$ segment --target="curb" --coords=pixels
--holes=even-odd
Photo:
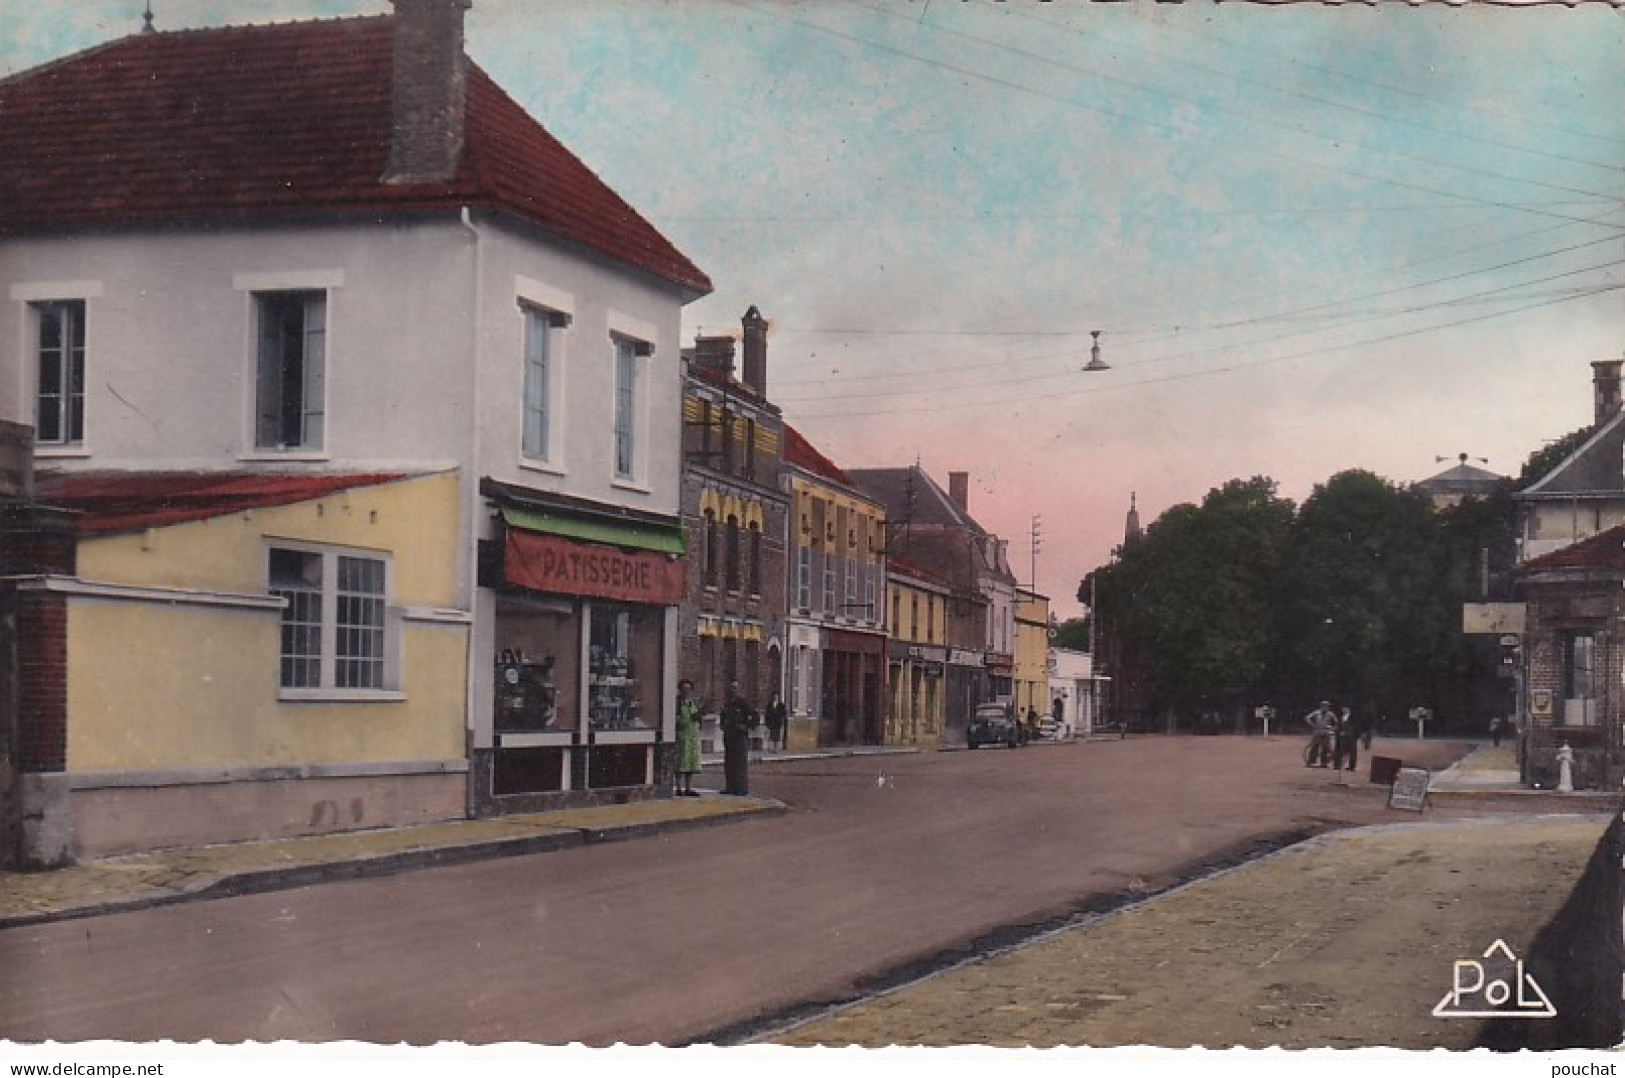
[[[557,827],[511,837],[469,843],[432,846],[370,856],[227,873],[170,890],[71,907],[0,916],[0,930],[81,919],[193,902],[295,889],[320,883],[383,877],[428,868],[538,854],[714,826],[757,817],[784,815],[790,807],[779,801],[762,798],[735,811],[694,817],[588,827]]]

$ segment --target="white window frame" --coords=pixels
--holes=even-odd
[[[811,611],[812,575],[812,549],[807,545],[798,546],[796,604],[798,610]]]
[[[330,367],[328,341],[330,294],[326,288],[255,289],[251,294],[253,324],[252,371],[252,444],[256,454],[323,453],[327,446],[327,382]],[[278,363],[268,350],[267,314],[277,305],[298,303],[302,320],[298,353],[299,401],[297,416],[290,414],[286,383],[292,365],[285,354]],[[299,428],[293,439],[283,437],[295,421]]]
[[[402,649],[402,612],[394,604],[394,563],[391,554],[377,550],[268,538],[264,542],[265,591],[272,596],[279,594],[270,569],[274,550],[321,557],[317,657],[318,668],[317,685],[287,685],[283,683],[284,637],[279,630],[275,679],[279,701],[384,702],[406,699],[400,688]],[[380,563],[383,573],[381,640],[382,649],[380,677],[378,686],[339,687],[340,657],[339,588],[341,558]],[[281,623],[286,625],[287,608],[281,614]]]
[[[519,305],[523,318],[523,374],[522,378],[520,452],[522,462],[556,467],[560,462],[560,415],[561,373],[564,360],[564,330],[570,325],[571,315],[521,299]]]
[[[611,332],[613,355],[611,473],[614,481],[623,484],[637,484],[644,478],[643,456],[646,449],[642,418],[645,407],[648,358],[653,354],[653,346],[647,341],[619,332]]]
[[[85,420],[88,306],[80,296],[33,300],[29,305],[32,335],[34,423],[36,444],[42,448],[65,449],[81,449],[85,440]],[[62,312],[63,331],[59,351],[57,377],[52,385],[46,386],[43,369],[46,355],[43,328],[48,312]],[[49,390],[55,402],[58,437],[44,437],[43,407]]]

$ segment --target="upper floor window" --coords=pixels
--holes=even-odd
[[[754,521],[749,525],[747,550],[748,566],[747,584],[750,594],[759,596],[762,592],[762,563],[763,555],[762,532],[760,524]]]
[[[324,443],[326,292],[299,290],[255,293],[254,298],[257,323],[256,447],[275,449],[321,449]]]
[[[82,300],[40,302],[34,305],[37,328],[37,388],[35,418],[35,439],[38,444],[75,445],[84,440],[85,335],[85,306]]]
[[[285,547],[271,547],[268,552],[268,592],[288,601],[282,615],[279,685],[285,690],[385,690],[395,675],[387,605],[389,565],[385,558],[335,550]]]
[[[719,527],[715,511],[707,509],[704,514],[705,539],[704,546],[704,581],[709,586],[715,586],[719,580],[721,563]]]
[[[524,356],[522,452],[525,457],[544,462],[554,456],[554,421],[557,369],[557,331],[568,325],[568,316],[553,311],[522,305],[524,313]]]
[[[796,607],[802,610],[810,610],[811,606],[812,571],[812,551],[810,547],[804,545],[797,547]]]
[[[739,519],[734,516],[728,516],[725,535],[726,547],[726,587],[732,591],[738,591],[741,583],[741,552]]]
[[[637,478],[638,459],[637,424],[641,401],[642,359],[652,353],[652,348],[647,343],[616,335],[613,339],[615,350],[614,459],[614,474],[617,479],[630,480]]]

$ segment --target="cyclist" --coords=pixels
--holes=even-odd
[[[1330,765],[1333,736],[1337,726],[1337,717],[1329,701],[1322,701],[1319,707],[1305,715],[1305,722],[1311,729],[1311,738],[1305,761],[1307,766],[1324,768]]]

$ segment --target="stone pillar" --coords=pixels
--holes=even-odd
[[[13,842],[12,861],[22,867],[55,867],[73,861],[75,845],[66,774],[68,722],[67,701],[67,597],[49,588],[50,578],[73,577],[76,572],[76,533],[73,513],[25,503],[0,506],[0,576],[11,578],[4,597],[3,655],[6,666],[6,741],[11,763],[10,787],[15,826],[8,829]]]

